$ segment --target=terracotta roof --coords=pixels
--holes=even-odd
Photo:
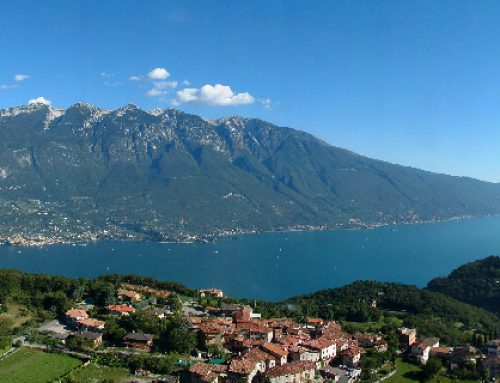
[[[263,350],[274,355],[276,355],[280,357],[287,357],[288,355],[288,351],[276,344],[266,342],[261,346]]]
[[[231,359],[229,366],[229,371],[234,373],[241,374],[247,374],[251,373],[259,362],[264,362],[267,360],[274,360],[275,358],[271,355],[257,348],[252,348],[249,352],[240,357]]]
[[[336,342],[332,340],[323,338],[317,338],[319,339],[312,340],[305,342],[302,343],[303,346],[314,349],[321,350],[322,350],[336,344]]]
[[[132,299],[133,298],[139,293],[130,290],[120,289],[117,291],[117,295],[120,296],[124,296]]]
[[[229,366],[225,365],[210,364],[204,363],[200,363],[192,366],[189,368],[190,373],[198,375],[202,380],[207,382],[212,381],[212,377],[216,376],[218,374],[227,372]]]
[[[307,318],[307,322],[312,325],[319,325],[323,324],[324,320],[320,318]]]
[[[435,347],[431,348],[431,350],[432,353],[441,354],[449,354],[451,351],[451,349],[446,347]]]
[[[89,317],[88,313],[85,310],[71,309],[67,311],[66,311],[65,315],[68,317],[75,318],[81,317],[83,318],[87,318]]]
[[[316,369],[316,364],[311,361],[299,361],[293,362],[288,364],[276,366],[267,371],[266,376],[271,377],[275,377],[282,376],[290,374],[294,374],[307,371],[314,370]]]
[[[226,329],[222,326],[218,324],[214,323],[201,323],[199,327],[200,331],[204,333],[205,334],[212,334],[210,335],[219,334],[224,334]]]
[[[108,305],[107,308],[108,310],[121,313],[133,313],[136,311],[134,307],[126,305]]]
[[[355,347],[354,348],[350,348],[342,352],[342,356],[345,356],[349,358],[353,358],[359,355],[360,355],[360,349]]]

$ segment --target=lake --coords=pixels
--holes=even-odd
[[[500,217],[485,217],[431,224],[387,226],[374,230],[264,233],[253,235],[243,235],[234,240],[225,240],[209,244],[181,244],[115,241],[105,241],[79,245],[56,245],[40,248],[24,248],[0,246],[0,267],[18,269],[30,272],[90,277],[108,273],[131,273],[145,275],[159,279],[179,282],[194,288],[222,288],[226,294],[238,297],[257,298],[276,300],[325,288],[342,286],[356,280],[396,281],[423,287],[433,277],[446,275],[456,267],[469,261],[500,254]]]

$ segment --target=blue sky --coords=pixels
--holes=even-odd
[[[132,102],[144,108],[173,107],[212,118],[235,114],[260,118],[309,132],[332,144],[372,157],[429,170],[499,182],[500,172],[500,7],[499,1],[383,1],[277,1],[126,1],[20,1],[2,2],[0,15],[0,107],[20,105],[34,98],[43,97],[59,108],[85,100],[100,107],[113,108]]]

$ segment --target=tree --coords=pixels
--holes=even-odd
[[[438,374],[441,370],[443,366],[441,360],[437,358],[429,358],[429,359],[422,369],[422,375],[426,380],[430,379]]]
[[[169,324],[164,332],[160,337],[159,346],[162,351],[173,352],[183,354],[189,353],[196,348],[197,340],[196,335],[189,329],[187,323],[181,320],[172,320]]]

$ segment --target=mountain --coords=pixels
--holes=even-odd
[[[428,289],[432,291],[441,293],[456,299],[488,310],[500,316],[500,257],[496,256],[491,256],[484,259],[468,263],[452,271],[448,277],[442,277],[431,280],[428,285]]]
[[[330,145],[306,133],[255,119],[232,117],[213,121],[172,109],[145,111],[131,104],[115,110],[106,110],[84,103],[78,103],[64,110],[38,104],[0,110],[0,237],[13,239],[18,234],[21,238],[83,239],[102,237],[165,239],[187,239],[191,236],[210,237],[232,232],[321,227],[335,227],[438,220],[464,216],[500,213],[500,185],[467,178],[447,176],[367,158]]]

